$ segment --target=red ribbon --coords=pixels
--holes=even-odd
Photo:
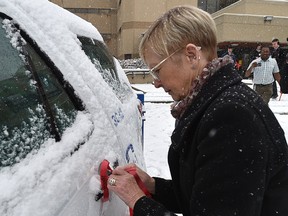
[[[146,196],[151,197],[151,195],[140,178],[137,173],[136,170],[136,168],[135,167],[131,167],[124,170],[126,171],[132,175],[133,175],[137,183],[140,188],[145,194]]]
[[[140,178],[137,173],[136,170],[136,168],[135,167],[131,167],[124,170],[126,171],[132,175],[133,175],[137,183],[140,188],[144,193],[146,196],[151,197],[151,195]],[[133,216],[133,209],[129,208],[130,216]]]
[[[108,180],[109,176],[112,172],[112,170],[110,166],[109,165],[109,161],[108,161],[105,159],[101,162],[100,167],[100,175],[101,185],[103,192],[102,201],[104,202],[108,201],[109,197],[109,191],[107,185]],[[136,169],[135,167],[131,167],[126,169],[125,170],[125,171],[134,176],[135,179],[137,183],[140,188],[144,193],[146,196],[151,197],[151,195],[140,178],[136,171]],[[130,216],[133,216],[133,209],[130,208]]]
[[[104,202],[108,201],[109,197],[109,191],[107,185],[108,180],[109,176],[112,172],[112,170],[110,166],[109,165],[109,161],[108,161],[104,159],[101,163],[100,166],[100,173],[101,187],[103,191],[102,201]]]

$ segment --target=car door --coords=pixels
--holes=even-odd
[[[94,129],[93,122],[90,115],[84,112],[84,107],[80,99],[74,93],[74,89],[62,78],[61,74],[49,59],[25,33],[19,29],[14,21],[0,13],[0,21],[1,25],[0,32],[0,113],[0,182],[1,187],[0,200],[0,215],[16,215],[23,211],[34,215],[33,209],[43,210],[42,214],[46,215],[53,211],[50,205],[61,209],[69,200],[74,191],[70,188],[77,188],[77,182],[82,173],[91,167],[80,166],[76,171],[69,167],[64,167],[63,162],[69,160],[71,165],[77,158],[78,149],[84,144],[88,142]],[[57,200],[57,204],[50,197],[57,197],[57,191],[59,197],[65,197]],[[77,179],[69,183],[70,187],[64,185],[69,185],[68,179]]]
[[[0,118],[0,147],[1,153],[0,188],[4,192],[0,194],[0,215],[7,215],[70,215],[92,215],[96,212],[103,215],[123,215],[127,214],[127,207],[117,196],[111,195],[109,203],[96,202],[95,197],[100,189],[99,177],[97,167],[102,159],[108,159],[112,164],[134,162],[144,166],[143,162],[141,144],[141,117],[136,107],[131,109],[131,105],[136,105],[134,96],[124,77],[120,77],[117,72],[119,65],[112,56],[106,53],[102,42],[86,37],[78,37],[80,47],[90,59],[96,69],[92,70],[101,73],[103,80],[96,76],[88,77],[94,80],[78,86],[79,80],[74,80],[78,90],[82,88],[89,91],[92,103],[88,100],[88,107],[78,95],[57,66],[68,64],[66,68],[70,68],[87,78],[86,71],[79,70],[77,61],[69,61],[71,56],[56,61],[48,56],[49,51],[39,47],[35,40],[14,21],[1,13],[0,21],[1,25],[0,36],[1,41],[0,60],[0,109],[3,114]],[[86,49],[88,45],[96,49],[90,53]],[[47,38],[47,42],[53,42],[53,38]],[[86,103],[87,96],[82,94]],[[78,46],[70,49],[78,49]]]

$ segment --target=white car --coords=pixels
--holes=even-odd
[[[110,55],[97,29],[82,19],[46,0],[0,0],[0,216],[52,216],[57,215],[70,216],[125,215],[129,214],[129,210],[123,202],[115,195],[110,192],[108,202],[101,198],[102,191],[99,167],[104,160],[109,161],[111,167],[128,163],[137,163],[140,167],[145,168],[142,147],[142,115],[139,111],[139,102],[117,60]]]

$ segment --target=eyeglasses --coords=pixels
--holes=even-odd
[[[158,63],[158,64],[151,69],[150,68],[149,72],[153,78],[155,80],[160,81],[159,74],[159,70],[156,70],[159,66],[163,64],[166,60],[173,56],[174,54],[180,50],[181,49],[178,49],[171,54]]]

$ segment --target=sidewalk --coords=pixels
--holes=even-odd
[[[166,93],[163,89],[164,88],[156,88],[151,84],[132,84],[132,86],[144,92],[145,102],[160,103],[172,103],[173,101],[170,95]],[[269,106],[272,111],[276,114],[284,115],[288,115],[288,94],[282,94],[281,100],[279,102],[280,92],[279,95],[277,99],[271,99],[269,103]]]
[[[170,95],[166,93],[163,89],[164,88],[156,88],[151,84],[130,84],[137,89],[142,90],[140,91],[144,92],[145,102],[162,103],[172,103],[173,101]]]
[[[136,88],[145,92],[144,97],[144,102],[149,104],[146,104],[147,112],[151,111],[148,111],[149,107],[153,107],[153,103],[155,107],[157,102],[159,105],[167,103],[164,107],[168,106],[169,107],[172,102],[173,102],[171,96],[166,93],[162,88],[157,89],[151,84],[133,84],[132,86]],[[288,139],[288,94],[283,94],[280,101],[279,102],[279,97],[276,99],[271,99],[269,103],[269,106],[275,115],[283,129],[286,133],[285,134],[287,141]],[[167,108],[167,113],[169,113],[169,108]],[[148,115],[147,113],[145,114]]]

